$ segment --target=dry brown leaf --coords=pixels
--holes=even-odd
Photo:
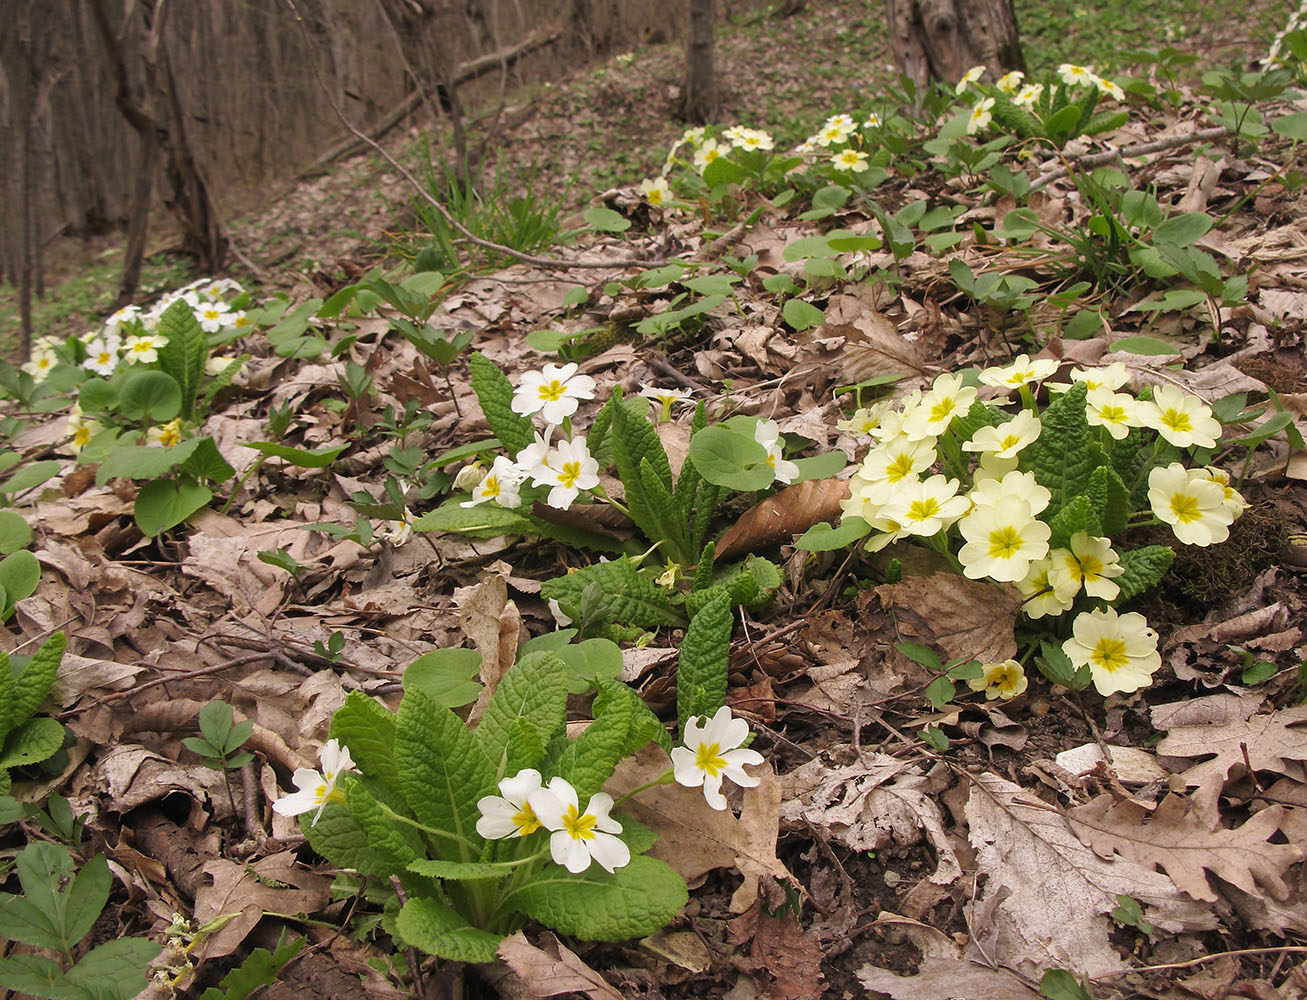
[[[204,924],[221,915],[235,914],[234,918],[204,942],[200,949],[202,958],[216,958],[233,953],[266,912],[301,914],[313,914],[327,904],[331,879],[310,872],[298,864],[292,850],[271,855],[252,864],[241,865],[225,859],[216,859],[205,864],[203,871],[212,877],[212,884],[199,888],[195,898],[194,919],[197,924]]]
[[[1181,775],[1189,786],[1203,785],[1213,773],[1224,779],[1233,765],[1248,762],[1255,771],[1268,770],[1284,773],[1288,761],[1307,761],[1307,729],[1293,728],[1296,724],[1307,722],[1307,704],[1280,711],[1253,716],[1245,721],[1237,720],[1222,723],[1173,726],[1157,747],[1159,754],[1178,757],[1213,757],[1189,768]]]
[[[550,997],[565,993],[583,993],[597,1000],[621,1000],[622,995],[599,974],[564,945],[553,934],[546,932],[541,937],[541,948],[529,943],[523,932],[519,931],[503,939],[497,953],[522,981],[526,989],[526,995],[533,997]]]
[[[997,775],[984,773],[973,776],[964,811],[980,869],[989,876],[982,897],[972,909],[971,934],[985,941],[987,953],[999,965],[1036,978],[1043,969],[1058,967],[1089,976],[1121,970],[1123,963],[1108,939],[1114,926],[1104,915],[1117,906],[1117,894],[1130,894],[1147,908],[1147,920],[1171,932],[1215,928],[1216,919],[1210,908],[1187,899],[1166,876],[1127,858],[1105,861],[1077,839],[1063,815]],[[990,919],[979,919],[988,910]]]
[[[1028,1000],[1039,1000],[1040,995],[1015,975],[1003,969],[992,969],[958,957],[951,958],[934,956],[923,960],[916,974],[903,976],[871,964],[862,966],[855,973],[860,983],[869,990],[900,1000]]]
[[[479,673],[483,688],[469,715],[469,723],[475,723],[483,715],[501,679],[515,660],[521,626],[521,618],[515,604],[508,600],[506,579],[500,573],[486,573],[476,586],[457,588],[454,597],[460,611],[460,623],[464,631],[473,642],[481,656]]]
[[[748,971],[763,973],[772,979],[761,994],[766,1000],[816,1000],[823,995],[821,963],[824,955],[821,943],[811,934],[802,929],[793,915],[780,919],[768,915],[756,904],[749,912],[731,922],[732,940],[742,940],[751,937],[752,941],[748,959],[737,957],[734,964]]]
[[[1163,869],[1176,885],[1195,899],[1214,903],[1218,898],[1204,875],[1207,870],[1248,893],[1255,893],[1259,882],[1280,900],[1289,892],[1281,877],[1286,868],[1303,858],[1303,851],[1289,844],[1266,843],[1280,828],[1286,811],[1282,805],[1264,807],[1236,829],[1224,829],[1218,805],[1224,778],[1214,773],[1189,797],[1169,793],[1152,813],[1133,801],[1120,801],[1107,793],[1068,811],[1068,819],[1077,836],[1105,859],[1118,855]]]
[[[841,514],[840,501],[849,495],[848,481],[832,479],[810,480],[789,486],[751,508],[721,536],[716,547],[716,558],[723,559],[785,541],[819,523],[831,520]]]
[[[750,772],[761,779],[758,786],[744,789],[740,815],[704,808],[701,791],[676,785],[657,785],[625,803],[622,809],[661,835],[648,853],[666,862],[692,884],[714,868],[737,868],[745,878],[730,900],[731,913],[743,913],[758,900],[760,878],[770,877],[798,887],[798,883],[776,855],[782,783],[765,763]],[[664,750],[652,744],[635,756],[621,761],[606,788],[616,798],[663,775],[671,765]]]
[[[894,614],[902,638],[943,649],[949,659],[975,659],[985,662],[1002,661],[1015,655],[1017,649],[1013,630],[1022,598],[1011,586],[1001,588],[952,573],[937,573],[929,576],[909,578],[898,584],[879,586],[876,590],[885,609]]]
[[[839,360],[841,377],[850,382],[861,381],[882,374],[926,373],[931,369],[923,363],[916,345],[902,336],[894,323],[877,310],[875,303],[875,290],[869,285],[855,285],[848,291],[831,296],[826,309],[826,323],[819,328],[818,335],[822,337],[844,336],[847,341]]]
[[[820,829],[855,851],[883,850],[891,843],[901,848],[917,843],[924,833],[935,851],[938,865],[929,881],[942,885],[952,884],[961,874],[961,866],[943,826],[943,818],[934,792],[919,767],[883,754],[865,754],[860,762],[839,768],[820,756],[783,777],[784,793],[780,816],[788,829]]]

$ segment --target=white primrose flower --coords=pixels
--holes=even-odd
[[[707,716],[690,717],[685,724],[684,745],[670,751],[676,783],[689,787],[702,787],[708,806],[719,811],[726,809],[728,803],[721,791],[722,779],[727,778],[744,788],[759,785],[760,778],[747,774],[743,767],[764,763],[764,758],[757,751],[740,748],[749,736],[748,724],[742,719],[733,718],[729,707],[721,706],[710,720]]]
[[[45,379],[58,363],[58,358],[51,348],[37,346],[31,355],[31,359],[21,366],[22,370],[31,375],[36,382],[40,382]]]
[[[1145,426],[1155,429],[1169,443],[1179,448],[1186,448],[1196,445],[1202,447],[1214,447],[1222,432],[1220,424],[1214,417],[1210,408],[1198,397],[1173,386],[1160,385],[1153,388],[1152,401],[1139,401],[1139,418]]]
[[[141,315],[140,307],[135,305],[129,305],[122,307],[110,316],[105,322],[105,335],[112,337],[120,336],[123,328],[133,325],[138,321]]]
[[[1008,700],[1016,697],[1025,692],[1029,684],[1022,666],[1016,659],[1009,659],[1004,661],[983,663],[981,677],[967,679],[968,686],[973,691],[985,691],[986,700],[1004,699]]]
[[[965,496],[958,496],[959,481],[937,474],[926,479],[904,482],[894,488],[892,500],[884,506],[881,516],[898,524],[902,533],[930,537],[944,531],[968,512],[971,504]]]
[[[978,65],[972,67],[966,71],[956,84],[955,89],[955,94],[960,95],[966,91],[970,85],[978,81],[987,69],[986,65]]]
[[[1150,471],[1148,497],[1150,506],[1157,518],[1170,526],[1179,542],[1205,547],[1228,539],[1229,527],[1238,514],[1226,502],[1225,486],[1212,480],[1204,473],[1192,473],[1179,463],[1172,463],[1164,468],[1159,466]]]
[[[1050,565],[1047,578],[1059,601],[1072,601],[1082,588],[1087,595],[1109,601],[1115,600],[1120,595],[1120,588],[1113,580],[1125,572],[1108,538],[1089,535],[1085,532],[1076,532],[1070,540],[1070,549],[1055,548],[1049,556]]]
[[[693,161],[694,166],[701,174],[710,163],[727,153],[728,147],[718,144],[717,139],[709,138],[702,141],[696,150]]]
[[[1063,63],[1058,68],[1058,73],[1062,81],[1069,86],[1082,86],[1092,84],[1095,78],[1092,68],[1070,63]]]
[[[981,427],[973,434],[972,439],[962,444],[962,450],[972,452],[992,452],[999,458],[1014,458],[1024,448],[1039,438],[1042,428],[1039,418],[1028,410],[1022,409],[1015,417],[995,427]]]
[[[973,387],[964,386],[962,376],[945,373],[938,376],[917,405],[903,416],[903,431],[916,439],[941,436],[956,416],[964,415],[969,411],[977,396],[977,390]]]
[[[690,391],[685,389],[663,388],[654,385],[644,384],[639,392],[639,396],[653,400],[661,406],[660,422],[669,420],[672,408],[676,403],[691,400]]]
[[[1014,582],[1022,580],[1028,575],[1031,563],[1044,558],[1048,553],[1051,530],[1047,524],[1035,518],[1027,501],[1019,497],[1005,496],[992,506],[977,506],[957,523],[966,542],[957,554],[967,578],[974,579],[988,577],[998,582]]]
[[[344,800],[343,793],[336,788],[341,775],[348,771],[359,773],[350,756],[349,750],[333,738],[322,747],[319,756],[322,773],[306,768],[296,769],[292,779],[297,791],[273,802],[273,810],[281,815],[295,816],[317,809],[310,825],[315,825],[327,803]]]
[[[631,854],[627,845],[615,835],[622,832],[621,825],[608,816],[614,802],[609,794],[601,792],[592,795],[584,811],[580,809],[577,792],[570,783],[560,777],[551,778],[548,786],[531,792],[527,796],[527,803],[543,827],[551,831],[550,846],[552,859],[573,874],[585,871],[593,860],[610,873],[630,863]]]
[[[1154,672],[1161,667],[1161,658],[1157,648],[1158,634],[1148,626],[1144,616],[1135,612],[1119,615],[1112,607],[1079,614],[1073,622],[1073,636],[1062,644],[1063,651],[1077,668],[1088,665],[1097,692],[1105,696],[1116,692],[1130,693],[1150,684]]]
[[[789,485],[801,474],[798,466],[793,462],[784,459],[780,439],[779,427],[775,421],[760,420],[755,427],[754,440],[767,451],[767,464],[771,466],[774,472],[774,481]]]
[[[594,399],[595,383],[591,377],[577,374],[578,366],[575,362],[560,366],[550,363],[541,372],[531,371],[524,374],[520,385],[514,393],[510,406],[513,412],[523,415],[529,415],[540,412],[547,424],[557,425],[577,411],[580,399]]]
[[[867,118],[863,123],[863,128],[881,128],[883,124],[881,117],[875,112],[869,114]]]
[[[827,121],[813,138],[816,144],[822,147],[844,144],[857,127],[848,115],[837,115]]]
[[[732,140],[732,144],[742,149],[768,151],[774,149],[774,138],[767,132],[755,129],[744,129],[739,137]]]
[[[639,186],[639,191],[650,205],[656,207],[660,206],[672,198],[672,192],[668,182],[665,177],[660,176],[653,179],[643,179]]]
[[[1111,388],[1105,386],[1091,389],[1086,398],[1086,420],[1089,425],[1104,427],[1114,440],[1123,440],[1129,433],[1130,428],[1143,426],[1139,401],[1129,394],[1113,392]]]
[[[1056,359],[1039,359],[1031,360],[1027,354],[1021,354],[1009,366],[983,369],[978,378],[984,384],[1001,388],[1013,389],[1046,379],[1057,371],[1060,364]]]
[[[1052,498],[1051,491],[1038,483],[1033,473],[1011,470],[995,478],[977,479],[968,496],[975,506],[994,506],[1007,498],[1021,499],[1029,505],[1032,515],[1038,515],[1048,508]]]
[[[196,318],[199,322],[202,329],[207,333],[215,333],[228,325],[227,314],[230,308],[222,301],[210,301],[203,303],[196,312]]]
[[[117,339],[107,336],[98,337],[87,344],[87,357],[82,363],[82,367],[102,376],[108,376],[115,370],[119,362],[119,355],[120,343]]]
[[[987,96],[977,103],[970,113],[966,127],[966,132],[970,135],[975,134],[989,126],[992,120],[992,109],[995,103],[995,99]]]
[[[476,832],[485,839],[490,840],[525,837],[543,828],[527,799],[530,794],[542,789],[542,777],[539,771],[532,769],[522,769],[515,776],[502,779],[498,784],[501,796],[484,796],[476,803],[481,815],[476,824]]]
[[[1014,105],[1028,109],[1033,107],[1041,98],[1044,88],[1043,84],[1024,85],[1012,99]]]
[[[582,490],[592,489],[599,485],[598,462],[590,455],[584,435],[569,441],[560,441],[557,447],[551,448],[540,462],[531,472],[534,486],[547,485],[552,487],[546,501],[549,506],[564,510],[568,509]]]
[[[65,432],[71,436],[69,446],[74,454],[79,454],[82,450],[102,428],[101,424],[93,419],[85,419],[79,407],[74,407],[67,417]]]
[[[1011,71],[1000,77],[996,84],[999,90],[1010,96],[1014,96],[1018,94],[1022,86],[1022,82],[1026,75],[1020,71]]]
[[[517,464],[505,456],[501,455],[496,457],[491,467],[472,490],[472,499],[460,503],[461,507],[470,508],[491,500],[506,508],[518,508],[521,504],[519,490],[522,474]]]
[[[1050,582],[1050,573],[1053,564],[1051,558],[1044,558],[1032,564],[1026,577],[1016,584],[1023,597],[1022,609],[1030,619],[1035,620],[1045,617],[1058,617],[1073,607],[1075,598],[1061,599]]]
[[[837,169],[851,171],[855,173],[863,172],[869,169],[868,157],[866,152],[852,149],[845,149],[832,155],[830,159],[831,164]]]
[[[401,546],[405,544],[412,538],[413,524],[416,518],[411,510],[405,506],[399,519],[388,522],[383,532],[384,537],[388,538],[394,546]]]
[[[125,359],[129,362],[151,363],[158,360],[158,349],[168,344],[168,338],[155,334],[144,334],[128,338],[124,345]]]

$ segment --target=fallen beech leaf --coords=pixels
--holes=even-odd
[[[780,919],[767,915],[759,904],[731,923],[732,940],[752,939],[749,958],[737,957],[734,962],[745,970],[768,975],[773,980],[762,995],[769,1000],[816,1000],[823,995],[821,962],[824,956],[821,941],[801,928],[793,915]]]
[[[972,928],[985,924],[985,950],[996,963],[1026,976],[1037,977],[1041,970],[1058,966],[1088,977],[1123,969],[1121,957],[1108,941],[1114,926],[1105,915],[1117,905],[1116,894],[1130,894],[1147,907],[1147,920],[1168,931],[1211,929],[1218,924],[1211,908],[1187,899],[1166,876],[1128,858],[1105,861],[1078,840],[1063,814],[1033,798],[1016,785],[988,772],[973,776],[964,811],[979,867],[989,878],[972,914]],[[990,910],[987,921],[978,919],[983,910]]]
[[[832,520],[842,512],[838,502],[849,495],[848,482],[832,478],[806,481],[788,487],[752,507],[733,525],[723,533],[716,546],[716,558],[722,559],[788,540],[818,523]]]
[[[944,649],[948,659],[975,659],[984,663],[1004,660],[1015,656],[1017,648],[1013,631],[1020,604],[1020,595],[1011,587],[999,587],[952,573],[937,573],[929,576],[908,578],[901,583],[877,587],[876,591],[885,609],[895,615],[901,638]]]
[[[220,915],[237,914],[232,920],[205,941],[199,950],[202,958],[215,958],[232,954],[267,911],[296,914],[313,914],[327,904],[331,879],[310,872],[297,863],[294,851],[283,851],[251,864],[238,864],[225,859],[216,859],[205,864],[203,870],[213,880],[211,885],[200,887],[195,896],[194,920],[198,924],[206,923]]]
[[[651,787],[624,804],[622,809],[661,835],[648,853],[666,862],[692,884],[714,868],[737,868],[745,878],[730,900],[731,913],[743,913],[758,900],[759,879],[766,876],[800,887],[783,863],[776,856],[782,784],[767,764],[749,768],[761,781],[757,786],[743,790],[741,815],[705,808],[702,791],[673,784]],[[635,756],[621,761],[606,788],[616,798],[661,776],[671,767],[666,752],[652,744]]]
[[[966,998],[972,1000],[1039,1000],[1040,996],[1015,975],[1003,969],[992,969],[958,957],[949,958],[934,956],[924,959],[915,975],[903,976],[868,963],[855,971],[858,981],[869,990],[887,994],[895,1000],[940,1000],[944,998]]]
[[[821,337],[844,336],[847,340],[839,358],[841,378],[847,382],[859,382],[880,374],[926,373],[929,369],[923,364],[916,346],[901,335],[895,324],[875,308],[875,290],[869,285],[856,285],[848,292],[831,296],[826,309],[826,323],[817,331]]]
[[[597,1000],[621,1000],[621,994],[598,973],[560,942],[553,934],[546,932],[541,937],[541,948],[529,943],[523,932],[519,931],[503,939],[497,953],[521,980],[525,987],[527,997],[550,997],[565,993],[583,993]]]
[[[1303,851],[1291,845],[1266,843],[1280,829],[1286,810],[1278,804],[1261,809],[1239,827],[1224,829],[1218,803],[1225,779],[1213,771],[1189,799],[1171,792],[1151,813],[1137,803],[1105,794],[1068,811],[1068,819],[1077,836],[1105,859],[1118,855],[1163,869],[1177,886],[1192,897],[1210,903],[1218,900],[1204,873],[1209,871],[1246,892],[1255,893],[1259,882],[1277,898],[1283,900],[1289,892],[1281,877],[1287,868],[1304,857]]]
[[[1233,765],[1248,761],[1254,770],[1268,770],[1284,773],[1288,761],[1307,761],[1307,729],[1294,728],[1296,724],[1307,722],[1307,704],[1280,711],[1253,716],[1245,721],[1236,720],[1223,723],[1174,726],[1156,748],[1164,756],[1197,757],[1215,756],[1191,767],[1181,775],[1189,786],[1203,785],[1212,774],[1218,774],[1223,781]]]
[[[474,723],[480,719],[504,674],[514,662],[519,641],[521,618],[515,604],[508,600],[506,580],[502,574],[487,572],[476,586],[456,589],[454,598],[460,610],[460,624],[481,655],[479,674],[483,688],[469,715],[469,722]]]

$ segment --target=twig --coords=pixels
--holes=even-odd
[[[1114,148],[1077,157],[1073,162],[1077,168],[1095,167],[1111,162],[1119,157],[1135,157],[1168,150],[1196,142],[1202,142],[1226,137],[1234,133],[1228,126],[1218,126],[1126,147]],[[1038,190],[1055,180],[1068,176],[1071,168],[1069,164],[1041,175],[1031,183],[1030,191]]]
[[[244,825],[247,837],[260,844],[268,838],[262,825],[253,762],[248,762],[239,769],[243,788]]]
[[[1300,953],[1307,953],[1307,946],[1279,946],[1233,950],[1208,954],[1186,961],[1128,968],[1089,977],[1091,981],[1096,981],[1114,978],[1129,974],[1156,971],[1178,970],[1195,967],[1221,958],[1248,955],[1277,953],[1281,954]]]
[[[130,690],[119,692],[100,698],[87,707],[95,707],[135,695],[145,690],[171,682],[220,672],[224,670],[263,660],[275,659],[274,652],[264,651],[230,659],[210,666],[179,672],[169,676],[160,677],[134,686]],[[155,669],[166,669],[156,665],[148,665]]]
[[[417,997],[422,997],[425,992],[420,968],[414,946],[409,946],[406,953],[409,969],[414,985],[414,992]],[[408,897],[399,878],[393,874],[390,878],[390,883],[397,896],[401,906],[407,905]]]
[[[450,226],[475,245],[535,266],[562,270],[578,268],[609,269],[627,267],[653,268],[667,265],[668,259],[617,258],[600,261],[565,261],[526,254],[511,247],[481,238],[465,228],[425,186],[383,146],[350,122],[331,94],[315,59],[312,59],[312,70],[334,113],[349,131],[375,151],[410,184],[420,197],[434,208]],[[316,50],[315,44],[309,35],[294,0],[284,0],[311,52]]]

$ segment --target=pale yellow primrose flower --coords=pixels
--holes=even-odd
[[[994,506],[1008,498],[1017,498],[1028,504],[1033,515],[1038,515],[1048,508],[1052,498],[1051,491],[1038,483],[1033,473],[1011,470],[998,477],[977,479],[968,495],[974,506]]]
[[[884,125],[881,118],[877,113],[869,113],[867,118],[863,123],[863,128],[880,128]]]
[[[1150,506],[1157,518],[1170,526],[1179,542],[1204,547],[1225,541],[1229,535],[1229,527],[1237,515],[1226,502],[1225,488],[1201,472],[1193,474],[1178,462],[1164,468],[1158,467],[1150,471],[1148,497]]]
[[[661,407],[661,413],[659,419],[655,422],[663,422],[670,419],[672,407],[677,403],[691,400],[690,393],[687,389],[662,388],[654,385],[643,384],[639,396],[655,400]]]
[[[104,337],[98,337],[87,344],[87,357],[82,363],[82,367],[102,376],[108,376],[116,369],[119,359],[118,355],[120,344],[116,338]]]
[[[749,736],[748,724],[742,719],[733,718],[729,707],[721,706],[710,720],[707,716],[694,716],[686,721],[684,744],[670,751],[676,783],[686,787],[702,787],[707,804],[716,811],[726,810],[727,802],[721,791],[722,779],[727,778],[744,788],[759,785],[760,779],[747,773],[744,766],[764,764],[764,758],[756,751],[741,747]]]
[[[1029,574],[1030,564],[1045,557],[1049,550],[1048,542],[1051,532],[1049,526],[1035,518],[1027,501],[1017,497],[1005,496],[992,506],[977,506],[957,523],[966,542],[957,554],[967,578],[974,579],[988,577],[998,582],[1018,582]]]
[[[1169,443],[1181,449],[1196,445],[1202,447],[1214,447],[1222,432],[1220,424],[1214,417],[1210,408],[1198,397],[1173,386],[1159,385],[1154,388],[1152,400],[1139,402],[1139,417],[1145,426],[1155,429]]]
[[[1115,83],[1108,79],[1103,78],[1093,74],[1091,77],[1091,82],[1115,100],[1119,102],[1124,101],[1125,97],[1124,91]]]
[[[1013,103],[1019,107],[1031,108],[1038,102],[1042,95],[1044,87],[1043,83],[1028,85],[1022,87],[1017,95],[1013,97]]]
[[[574,874],[585,871],[593,860],[610,873],[629,864],[631,856],[628,846],[614,834],[622,833],[622,826],[608,816],[614,804],[611,796],[603,792],[594,793],[584,810],[580,810],[577,792],[571,784],[561,777],[553,777],[546,788],[536,789],[528,794],[526,801],[541,825],[551,831],[550,845],[552,860]]]
[[[472,499],[460,503],[461,507],[470,508],[487,501],[493,501],[504,508],[518,508],[521,504],[519,489],[522,473],[514,462],[505,456],[501,455],[496,457],[490,469],[472,490]]]
[[[966,71],[956,84],[955,91],[956,95],[961,95],[973,83],[977,82],[987,69],[986,65],[978,65],[972,67]]]
[[[772,467],[774,474],[774,481],[787,485],[793,483],[800,473],[799,467],[793,462],[784,459],[780,442],[780,434],[778,425],[775,421],[760,420],[755,427],[754,440],[767,450],[767,464]]]
[[[672,198],[672,193],[669,184],[665,177],[660,176],[653,179],[643,179],[639,186],[640,193],[651,206],[659,207]]]
[[[1024,72],[1018,71],[1011,71],[999,78],[996,85],[1001,91],[1010,96],[1014,96],[1018,94],[1025,76]]]
[[[163,425],[151,426],[147,431],[147,442],[151,444],[158,444],[170,449],[182,441],[181,428],[181,418],[177,418]]]
[[[1153,674],[1161,665],[1161,658],[1157,648],[1158,634],[1149,627],[1143,615],[1132,612],[1121,616],[1111,607],[1077,615],[1073,625],[1073,636],[1062,644],[1063,651],[1076,667],[1088,666],[1096,691],[1105,696],[1114,693],[1129,693],[1151,684]]]
[[[889,400],[882,400],[869,407],[858,408],[850,418],[836,421],[836,429],[852,433],[869,436],[879,427],[882,419],[886,414],[894,409],[894,403]]]
[[[904,431],[914,438],[936,437],[944,433],[954,417],[964,415],[969,411],[977,396],[977,389],[965,386],[961,376],[944,373],[935,378],[930,389],[904,418],[903,425]]]
[[[838,169],[852,171],[856,173],[863,172],[869,169],[868,157],[865,152],[851,149],[845,149],[831,157],[830,162]]]
[[[972,439],[962,444],[962,450],[972,452],[992,452],[999,458],[1013,458],[1028,445],[1039,438],[1043,427],[1039,418],[1023,408],[1015,417],[997,426],[980,428],[973,434]]]
[[[1207,466],[1201,469],[1187,469],[1190,479],[1199,478],[1207,479],[1222,487],[1224,494],[1223,504],[1235,520],[1247,509],[1249,505],[1239,492],[1230,485],[1230,475],[1226,470],[1211,466]]]
[[[711,163],[725,154],[728,148],[720,145],[714,138],[704,139],[696,150],[693,161],[694,167],[701,173]]]
[[[522,769],[515,776],[503,778],[498,784],[500,796],[485,796],[478,800],[477,807],[481,815],[476,824],[476,832],[483,838],[489,840],[526,837],[543,827],[529,804],[528,796],[542,788],[542,775],[536,769]]]
[[[979,379],[982,384],[1003,388],[1013,389],[1048,378],[1057,371],[1061,363],[1054,359],[1041,359],[1031,360],[1027,354],[1020,354],[1010,365],[1002,367],[986,368],[980,372]]]
[[[1058,66],[1058,73],[1063,82],[1069,86],[1080,86],[1092,84],[1095,77],[1092,68],[1075,64],[1065,63]]]
[[[1125,572],[1117,554],[1111,547],[1110,539],[1077,532],[1071,537],[1069,550],[1060,548],[1053,550],[1049,557],[1050,565],[1047,580],[1052,585],[1059,601],[1073,601],[1082,588],[1087,595],[1109,601],[1115,600],[1120,595],[1120,587],[1112,580]]]
[[[991,110],[995,103],[995,98],[984,98],[974,106],[970,114],[966,128],[967,135],[975,134],[989,126],[992,120]]]
[[[69,445],[74,454],[79,454],[85,446],[89,444],[94,435],[102,429],[102,425],[94,419],[86,420],[78,407],[77,412],[70,412],[67,418],[65,432],[72,436]]]
[[[1088,425],[1104,427],[1115,440],[1122,440],[1128,435],[1130,428],[1143,426],[1139,401],[1127,394],[1114,392],[1107,388],[1091,389],[1086,398],[1086,418]]]
[[[1074,597],[1064,600],[1058,596],[1050,581],[1050,573],[1053,564],[1051,558],[1045,558],[1031,564],[1029,572],[1025,578],[1016,584],[1024,599],[1022,609],[1029,618],[1036,620],[1046,616],[1053,617],[1059,616],[1072,608],[1074,604]]]
[[[42,382],[59,362],[53,350],[46,348],[39,348],[33,352],[30,360],[22,365],[21,369],[32,376],[36,382]]]
[[[1013,658],[1004,661],[984,663],[982,667],[982,676],[968,679],[968,686],[973,691],[985,691],[986,700],[1004,699],[1008,700],[1018,696],[1026,691],[1028,683],[1024,670],[1019,662]]]
[[[744,129],[738,137],[732,139],[732,145],[742,149],[748,150],[771,151],[774,147],[774,139],[770,134],[762,130],[750,129]]]
[[[887,482],[892,485],[908,479],[913,479],[933,465],[937,458],[933,439],[913,440],[901,438],[870,449],[864,458],[858,474],[869,482]]]
[[[151,363],[157,361],[158,357],[157,350],[168,343],[168,338],[153,334],[129,337],[124,345],[125,359],[129,362]]]
[[[971,502],[964,496],[958,496],[959,481],[937,474],[925,480],[915,480],[902,482],[894,489],[891,501],[884,506],[881,516],[898,524],[904,534],[931,537],[948,528],[968,512]]]
[[[1106,366],[1085,369],[1079,368],[1073,369],[1070,376],[1073,382],[1084,382],[1089,391],[1105,388],[1115,391],[1120,389],[1129,381],[1129,374],[1123,362],[1115,362]]]
[[[520,386],[515,390],[510,406],[513,412],[528,416],[539,411],[548,425],[557,425],[577,410],[580,399],[594,399],[595,383],[589,376],[576,374],[579,367],[575,362],[560,366],[551,363],[545,365],[542,371],[530,371],[524,374]]]
[[[297,769],[294,773],[292,779],[297,791],[273,802],[273,810],[281,815],[295,816],[317,809],[310,825],[315,825],[327,803],[344,801],[344,795],[336,788],[340,776],[347,771],[358,773],[347,747],[341,746],[338,740],[332,738],[322,748],[319,755],[322,773],[306,768]]]

